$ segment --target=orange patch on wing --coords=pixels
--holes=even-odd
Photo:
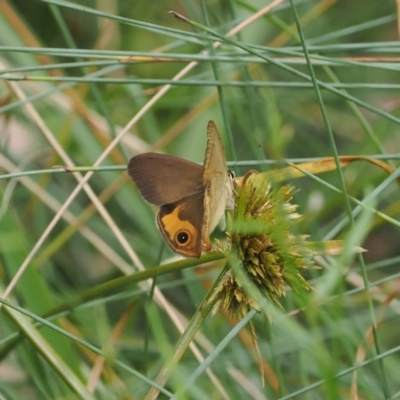
[[[178,246],[187,247],[193,245],[193,242],[195,242],[200,232],[198,232],[195,228],[189,221],[185,220],[181,220],[179,217],[179,213],[182,207],[181,205],[173,210],[173,212],[162,217],[161,219],[162,225],[163,223],[164,230],[168,235],[171,241]],[[186,230],[191,236],[191,240],[186,243],[182,245],[175,240],[175,236],[177,232],[182,230]]]

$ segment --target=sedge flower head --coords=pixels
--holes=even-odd
[[[264,295],[275,303],[280,305],[279,298],[285,295],[288,287],[297,292],[303,289],[309,290],[311,287],[302,276],[302,272],[309,268],[314,267],[312,251],[307,248],[307,236],[298,234],[296,225],[301,216],[296,212],[297,206],[291,203],[295,191],[293,187],[288,184],[278,187],[274,187],[264,174],[258,174],[251,171],[242,180],[240,185],[237,189],[236,205],[230,231],[231,246],[247,276]],[[243,284],[235,275],[234,271],[230,270],[224,276],[216,288],[212,299],[214,303],[214,313],[222,307],[228,310],[230,316],[242,317],[252,308],[260,310],[257,303],[244,288]]]

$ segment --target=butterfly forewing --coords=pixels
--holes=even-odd
[[[203,175],[203,182],[205,183],[209,181],[212,176],[218,175],[225,176],[227,175],[227,171],[225,153],[224,149],[222,145],[220,135],[214,121],[209,121],[207,129],[207,144]]]
[[[228,174],[224,149],[222,145],[220,136],[217,128],[214,122],[210,121],[208,125],[207,134],[208,140],[203,175],[203,181],[206,188],[206,192],[204,202],[206,224],[203,228],[205,238],[213,231],[221,218],[227,205],[233,203],[233,190],[232,181]]]

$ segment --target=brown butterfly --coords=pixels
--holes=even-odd
[[[226,208],[234,208],[233,175],[227,171],[225,155],[218,130],[214,122],[209,120],[207,131],[207,145],[204,166],[174,156],[152,153],[144,153],[131,158],[128,164],[128,174],[137,186],[142,196],[150,203],[161,206],[157,216],[157,222],[160,230],[169,246],[176,252],[189,257],[200,257],[202,251],[207,251],[211,249],[211,243],[209,238],[222,216]]]

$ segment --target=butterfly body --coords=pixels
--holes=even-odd
[[[210,121],[208,125],[207,136],[207,147],[205,161],[203,166],[177,157],[153,153],[143,153],[132,158],[128,165],[128,173],[137,186],[142,196],[150,203],[161,206],[157,216],[158,226],[166,241],[175,252],[191,257],[200,257],[202,251],[208,251],[211,247],[209,236],[215,228],[224,213],[225,208],[233,208],[234,203],[233,190],[233,182],[226,168],[226,163],[224,151],[219,134],[214,122]]]

